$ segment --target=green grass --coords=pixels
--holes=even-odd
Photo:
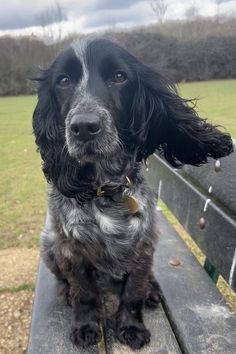
[[[0,98],[0,154],[1,158],[0,181],[0,212],[1,216],[0,223],[0,248],[5,248],[11,246],[36,246],[40,229],[43,222],[45,206],[45,183],[41,171],[41,164],[39,154],[36,153],[36,148],[32,131],[31,122],[32,112],[36,102],[36,97],[18,97]]]
[[[27,290],[34,291],[35,289],[35,284],[31,283],[26,283],[24,284],[23,284],[17,287],[12,287],[0,288],[0,294],[7,292],[11,293],[13,294],[23,290]]]
[[[235,107],[236,97],[236,80],[223,80],[221,81],[213,81],[203,82],[185,83],[179,85],[179,92],[183,98],[187,98],[194,99],[194,98],[198,99],[197,104],[198,111],[199,115],[203,118],[208,118],[209,122],[218,125],[222,125],[226,131],[230,132],[235,139],[236,137],[236,111]]]
[[[0,98],[0,154],[1,158],[0,179],[0,248],[6,248],[12,246],[20,246],[29,247],[36,246],[38,242],[38,237],[43,223],[46,205],[45,199],[46,189],[46,184],[42,175],[40,157],[36,150],[31,124],[32,113],[36,103],[36,97],[32,96]],[[208,117],[211,122],[222,125],[236,138],[236,111],[234,107],[236,99],[236,80],[222,81],[191,83],[181,84],[179,87],[181,94],[186,98],[200,98],[198,103],[199,113],[202,117]]]

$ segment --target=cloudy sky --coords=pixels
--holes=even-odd
[[[137,25],[146,25],[155,22],[156,19],[149,0],[57,0],[62,10],[63,18],[62,35],[66,35],[71,32],[81,32],[85,33],[110,28],[128,28]],[[42,34],[42,24],[52,22],[56,12],[56,0],[43,0],[38,1],[28,0],[9,0],[7,1],[1,0],[0,25],[0,35],[7,34],[14,34],[18,35],[25,34],[34,34],[38,35]],[[168,5],[166,19],[184,19],[188,8],[194,5],[199,8],[198,11],[201,16],[214,16],[217,12],[217,1],[221,3],[219,8],[221,14],[232,15],[236,15],[236,0],[206,0],[202,1],[200,7],[198,1],[190,0],[164,0]],[[57,25],[51,25],[52,27]]]

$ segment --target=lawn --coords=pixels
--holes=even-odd
[[[0,215],[1,213],[0,226],[1,231],[0,240],[0,248],[5,248],[11,246],[34,246],[38,244],[38,237],[44,216],[45,206],[45,183],[42,176],[40,157],[36,150],[31,124],[32,111],[36,103],[36,97],[24,96],[26,97],[18,97],[0,98],[0,153],[1,157],[0,190]]]
[[[36,97],[32,96],[26,96],[24,97],[18,97],[0,98],[0,151],[1,157],[0,190],[0,212],[1,216],[0,225],[1,232],[0,239],[0,248],[5,248],[13,246],[31,247],[37,246],[39,234],[43,223],[46,205],[46,185],[41,172],[41,167],[40,156],[36,152],[36,148],[32,131],[31,121],[32,113],[36,103]],[[202,117],[208,117],[211,122],[222,125],[236,138],[236,111],[235,107],[236,97],[236,80],[221,81],[192,83],[180,84],[179,89],[182,96],[186,98],[200,98],[198,103],[199,113]]]
[[[206,118],[212,123],[218,125],[222,125],[235,139],[236,137],[236,80],[224,80],[220,81],[214,81],[202,82],[186,83],[179,85],[179,92],[183,98],[197,98],[198,100],[197,104],[199,116]]]

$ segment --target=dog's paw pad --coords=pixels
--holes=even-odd
[[[84,347],[97,344],[100,341],[101,337],[101,332],[97,324],[85,324],[78,327],[73,327],[70,335],[70,339],[74,345]]]
[[[129,325],[131,326],[124,326],[118,329],[117,337],[121,343],[128,345],[133,349],[139,349],[150,342],[150,333],[147,329],[143,328],[139,328],[135,326]]]

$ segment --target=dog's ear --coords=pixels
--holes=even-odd
[[[69,156],[65,147],[65,131],[64,122],[60,112],[58,103],[51,88],[50,69],[41,73],[37,81],[39,81],[38,94],[38,102],[33,114],[33,130],[36,138],[36,142],[43,161],[42,168],[46,178],[49,183],[53,183],[62,194],[68,197],[76,197],[78,201],[82,200],[86,193],[81,192],[81,186],[78,182],[81,178],[80,170]],[[89,174],[89,170],[85,172]]]
[[[207,162],[209,156],[216,159],[230,154],[233,150],[233,145],[229,134],[220,131],[217,127],[210,124],[203,119],[199,117],[192,102],[184,99],[179,96],[174,86],[160,75],[143,65],[139,78],[139,84],[138,93],[135,98],[133,108],[133,117],[139,117],[136,129],[136,133],[143,139],[143,144],[140,151],[140,158],[146,158],[157,149],[161,152],[169,163],[177,168],[183,164],[200,165]]]
[[[42,168],[46,178],[47,178],[48,182],[53,181],[54,183],[58,183],[59,176],[62,175],[61,171],[63,166],[62,151],[63,151],[62,128],[59,122],[61,118],[60,115],[57,102],[53,92],[51,89],[50,76],[50,69],[40,72],[38,77],[33,79],[39,82],[38,87],[38,102],[33,114],[33,131],[35,135],[35,141],[42,158],[43,162]]]
[[[51,92],[49,80],[49,70],[45,70],[40,73],[37,78],[33,79],[39,82],[38,89],[38,102],[34,111],[33,116],[33,131],[35,135],[37,144],[43,160],[45,160],[45,155],[48,151],[52,151],[53,148],[60,139],[60,134],[58,120],[59,122],[60,116],[58,110],[56,99],[54,96],[53,92]]]

